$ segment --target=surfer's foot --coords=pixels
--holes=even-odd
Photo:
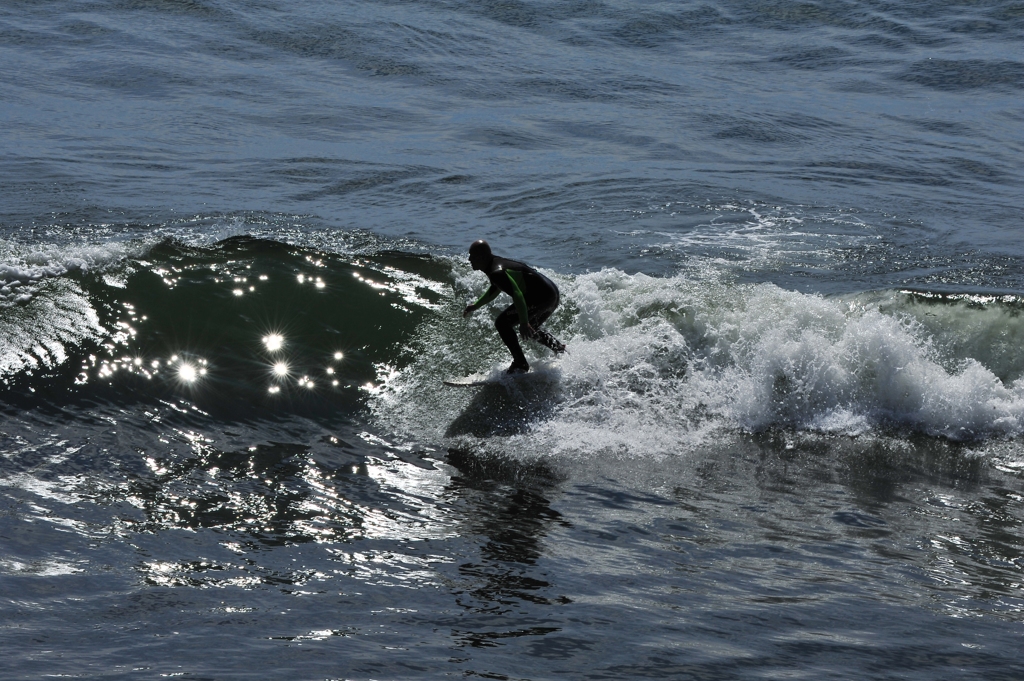
[[[528,363],[524,362],[516,362],[514,361],[511,365],[506,371],[506,374],[510,375],[526,373],[528,372],[530,368]]]

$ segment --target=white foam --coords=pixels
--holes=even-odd
[[[24,304],[36,297],[42,282],[76,272],[84,273],[121,262],[127,257],[141,255],[149,246],[140,242],[111,241],[103,244],[27,245],[12,241],[0,241],[0,307]]]
[[[740,269],[766,271],[796,263],[802,268],[820,266],[834,261],[836,255],[870,243],[877,239],[871,228],[853,215],[834,210],[803,206],[776,206],[754,203],[722,203],[688,207],[689,211],[700,210],[708,214],[708,219],[681,232],[659,232],[662,241],[655,247],[681,254],[690,267],[695,262],[711,262],[723,269]]]
[[[980,360],[962,352],[972,346],[953,330],[941,338],[888,296],[886,304],[868,297],[841,299],[784,290],[771,284],[739,285],[683,276],[660,278],[608,269],[574,278],[556,277],[565,302],[546,326],[569,343],[569,353],[555,362],[544,359],[534,365],[561,372],[555,395],[542,395],[548,406],[535,411],[528,425],[504,440],[509,450],[566,454],[609,452],[619,455],[668,456],[713,443],[725,434],[779,428],[852,435],[880,432],[914,432],[960,440],[1021,435],[1024,430],[1024,380],[1003,380]],[[378,414],[419,440],[452,438],[446,427],[475,408],[472,395],[439,386],[443,376],[499,367],[508,360],[487,315],[479,313],[467,323],[457,317],[464,301],[453,301],[441,318],[421,328],[422,359],[396,375],[375,405]],[[531,347],[527,354],[546,357],[546,351]],[[979,338],[996,333],[988,328]]]

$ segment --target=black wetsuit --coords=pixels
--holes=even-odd
[[[515,332],[515,326],[528,323],[535,331],[535,339],[556,352],[564,352],[565,346],[547,332],[538,328],[553,312],[559,304],[560,298],[557,286],[548,278],[536,270],[521,262],[494,256],[489,266],[483,270],[490,282],[490,287],[473,307],[479,307],[490,302],[503,291],[513,297],[513,304],[507,307],[497,318],[495,324],[500,336],[513,356],[515,366],[529,367]]]

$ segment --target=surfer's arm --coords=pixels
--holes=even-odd
[[[468,317],[473,312],[477,309],[491,302],[499,295],[500,291],[497,287],[492,284],[484,294],[475,302],[466,307],[463,314],[464,317]]]
[[[526,309],[526,297],[521,293],[526,287],[526,283],[522,278],[522,273],[511,269],[505,269],[505,275],[509,277],[509,282],[512,286],[511,295],[512,293],[512,302],[515,303],[515,311],[519,313],[519,325],[530,330],[529,321],[529,313]]]

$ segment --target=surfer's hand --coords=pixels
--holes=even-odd
[[[532,326],[528,323],[520,324],[520,330],[521,336],[528,339],[532,339],[535,335],[535,331]]]
[[[469,316],[475,311],[476,307],[472,304],[469,304],[465,309],[463,313],[463,317],[465,318]]]

